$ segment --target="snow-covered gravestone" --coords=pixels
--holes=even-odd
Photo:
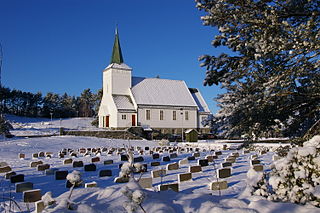
[[[6,173],[11,171],[12,170],[10,166],[3,166],[5,167],[0,167],[0,173]]]
[[[159,170],[155,170],[151,172],[152,178],[157,178],[163,176],[167,175],[166,174],[166,170],[165,169],[161,169]]]
[[[177,163],[170,163],[172,164],[167,164],[166,169],[169,170],[178,170],[179,168],[179,164]]]
[[[209,185],[210,190],[223,190],[228,188],[228,186],[227,181],[221,181],[217,182],[211,182]]]
[[[231,176],[231,168],[221,168],[223,169],[219,169],[218,172],[218,178],[226,178]]]
[[[140,178],[139,181],[139,185],[143,188],[152,188],[152,183],[153,179],[150,177],[146,177],[148,178]]]
[[[33,188],[33,183],[29,182],[24,182],[22,183],[18,183],[15,185],[16,191],[17,193],[26,191],[28,190],[32,190]]]
[[[97,187],[97,182],[93,181],[94,182],[86,183],[85,184],[85,188],[88,188]]]
[[[185,158],[181,160],[180,159],[179,164],[180,166],[186,164],[190,163],[189,162],[187,158]]]
[[[23,201],[28,203],[31,202],[35,202],[41,200],[41,190],[39,189],[36,189],[32,190],[28,190],[23,192]]]
[[[195,173],[203,171],[202,170],[201,166],[189,166],[189,173]]]
[[[159,189],[159,191],[165,191],[170,189],[176,192],[179,192],[179,184],[177,183],[173,183],[171,184],[166,184],[158,185]]]
[[[263,165],[256,164],[252,166],[253,169],[258,172],[263,171]]]
[[[180,182],[192,180],[192,173],[185,173],[181,174],[178,174],[178,182]]]

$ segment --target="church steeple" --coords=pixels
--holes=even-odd
[[[121,50],[119,38],[118,32],[118,28],[116,26],[115,37],[113,48],[112,55],[111,59],[110,64],[114,63],[118,64],[122,64],[124,62]]]

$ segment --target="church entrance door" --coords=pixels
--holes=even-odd
[[[105,116],[105,127],[109,127],[109,116]]]
[[[136,126],[136,116],[134,115],[132,115],[132,126]]]

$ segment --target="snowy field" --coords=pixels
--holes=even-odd
[[[11,115],[6,115],[6,119],[8,119],[12,125],[14,129],[10,131],[13,135],[17,136],[21,136],[44,135],[59,135],[59,128],[62,127],[67,129],[86,130],[101,130],[91,125],[91,123],[95,118],[79,118],[59,119],[37,118],[32,118],[22,117]]]
[[[132,189],[140,187],[133,183],[114,183],[120,172],[119,165],[123,163],[117,150],[123,147],[134,147],[134,157],[140,156],[144,158],[143,164],[147,164],[147,172],[143,173],[142,178],[148,178],[152,177],[152,171],[166,169],[168,164],[177,163],[191,156],[199,149],[200,156],[179,165],[179,169],[167,170],[163,177],[152,178],[152,184],[151,188],[143,189],[146,197],[142,204],[146,213],[161,212],[169,213],[174,212],[197,212],[201,213],[214,212],[231,212],[235,213],[242,212],[281,213],[285,212],[296,213],[307,213],[320,212],[320,209],[310,205],[300,205],[288,203],[270,201],[260,196],[250,196],[248,185],[252,185],[256,174],[251,168],[250,161],[253,155],[257,155],[263,166],[264,171],[269,171],[273,162],[273,149],[281,145],[276,143],[259,144],[260,150],[266,147],[271,150],[263,155],[257,151],[246,152],[242,149],[235,150],[242,143],[225,143],[225,141],[201,141],[197,143],[185,143],[173,144],[155,152],[160,154],[160,159],[153,159],[151,151],[159,147],[159,141],[149,141],[143,140],[137,141],[117,140],[89,137],[60,136],[29,138],[18,137],[11,139],[0,139],[0,167],[8,164],[16,174],[24,174],[24,182],[33,182],[33,189],[41,189],[41,195],[51,192],[56,204],[42,212],[126,212],[124,205],[128,200],[123,193],[123,188],[127,186]],[[42,135],[50,135],[58,132],[60,126],[70,129],[89,130],[98,130],[90,125],[92,118],[52,119],[40,119],[24,118],[13,116],[7,116],[15,128],[11,133],[19,136]],[[9,208],[15,212],[29,212],[35,210],[35,203],[27,204],[23,202],[23,194],[16,191],[16,184],[10,182],[10,179],[5,179],[5,173],[0,173],[0,212],[8,212]],[[83,185],[74,189],[71,199],[76,210],[69,210],[65,207],[69,194],[69,188],[66,188],[66,180],[56,180],[54,174],[50,175],[43,171],[38,171],[36,167],[30,167],[30,162],[40,161],[44,164],[50,165],[50,169],[56,169],[60,171],[68,171],[69,175],[74,169],[81,173]],[[228,188],[220,191],[210,189],[209,184],[217,181],[218,170],[222,168],[222,164],[232,153],[240,153],[231,167],[231,177],[219,178],[219,181],[227,181]],[[221,150],[221,155],[207,166],[201,167],[202,172],[192,173],[192,180],[180,182],[178,176],[189,172],[189,167],[198,165],[198,160],[214,155]],[[63,164],[64,160],[69,159],[73,161],[82,161],[84,165],[92,164],[92,159],[98,156],[100,161],[94,162],[97,171],[84,171],[84,167],[73,168],[73,164]],[[171,191],[159,191],[159,185],[177,183],[179,192]],[[103,152],[96,154],[92,152],[88,155],[79,152],[79,148],[106,148]],[[64,158],[59,158],[58,153],[64,149],[76,150],[78,157],[72,156],[68,153]],[[41,152],[51,152],[53,156],[33,158],[32,154]],[[171,154],[170,150],[176,149],[172,153],[177,153],[177,157],[171,158],[169,162],[165,162],[162,158]],[[99,177],[100,170],[111,170],[112,176]],[[85,188],[83,184],[96,182],[97,187]],[[5,198],[11,198],[17,202],[21,210],[15,205]],[[26,154],[24,159],[19,159],[18,153]],[[151,162],[160,162],[160,166],[151,166]],[[105,160],[113,160],[112,164],[104,165]],[[222,150],[225,145],[230,150]],[[141,175],[135,174],[136,179]],[[143,212],[141,208],[136,212]],[[250,177],[249,182],[247,177],[248,173]],[[115,150],[112,154],[109,150]],[[139,150],[145,150],[142,154]]]

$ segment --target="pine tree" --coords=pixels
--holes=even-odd
[[[219,84],[228,91],[218,97],[221,109],[215,119],[221,126],[217,128],[220,133],[239,136],[245,134],[256,136],[279,134],[279,128],[282,134],[290,136],[302,136],[320,117],[320,62],[319,58],[320,52],[320,0],[311,1],[303,0],[282,0],[278,1],[268,0],[249,1],[237,0],[196,0],[198,8],[206,13],[202,18],[204,25],[217,27],[219,31],[212,43],[213,47],[226,46],[235,54],[222,54],[218,56],[205,55],[199,58],[202,62],[201,66],[206,67],[207,71],[205,85]]]

